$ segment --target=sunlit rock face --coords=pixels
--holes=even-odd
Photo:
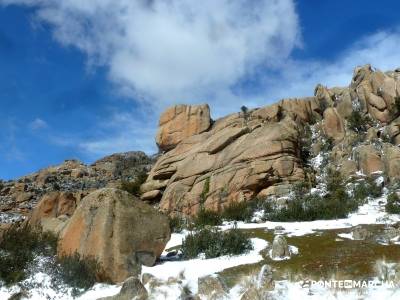
[[[369,175],[381,172],[389,172],[392,180],[400,175],[397,166],[400,154],[395,144],[399,138],[400,114],[400,74],[399,70],[384,73],[373,69],[369,64],[355,69],[353,77],[349,86],[328,88],[318,84],[314,92],[315,96],[298,99],[284,99],[272,105],[250,110],[244,109],[240,112],[210,122],[208,105],[188,106],[182,105],[171,107],[160,116],[160,127],[156,139],[162,153],[151,170],[148,179],[141,187],[145,200],[159,202],[160,209],[170,214],[195,215],[201,207],[218,211],[234,202],[247,201],[256,197],[281,196],[288,193],[294,183],[304,181],[312,182],[320,170],[305,161],[303,153],[305,142],[314,157],[324,150],[323,140],[332,139],[329,165],[335,167],[346,177],[355,175],[360,172]],[[311,128],[312,135],[305,135],[306,128]],[[357,130],[357,121],[366,123]]]

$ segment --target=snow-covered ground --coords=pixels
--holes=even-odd
[[[182,273],[185,279],[185,283],[190,287],[192,291],[197,291],[197,282],[198,278],[220,272],[226,269],[241,265],[257,263],[263,259],[259,252],[268,246],[268,242],[262,239],[254,238],[251,240],[253,244],[253,250],[246,254],[234,256],[224,256],[210,259],[198,258],[189,260],[177,261],[168,261],[152,267],[142,267],[142,273],[149,273],[161,280],[167,280],[171,277],[179,277]]]
[[[259,252],[268,246],[268,242],[261,239],[256,238],[252,239],[254,249],[246,254],[235,256],[227,256],[211,259],[199,258],[188,260],[165,261],[152,267],[143,267],[142,273],[150,273],[156,278],[169,284],[162,284],[153,290],[152,299],[177,299],[180,295],[183,287],[187,286],[193,292],[197,292],[197,281],[199,277],[215,274],[232,267],[260,262],[263,258]],[[279,226],[284,230],[279,230],[279,234],[285,234],[289,236],[299,236],[316,233],[321,230],[347,228],[362,224],[390,224],[400,221],[399,215],[387,215],[383,209],[386,202],[385,196],[371,201],[360,207],[356,213],[350,214],[348,218],[335,220],[322,220],[307,222],[277,222],[249,223],[238,222],[234,224],[240,229],[250,229],[263,228],[267,230],[272,230]],[[384,285],[371,287],[363,290],[355,289],[338,290],[314,285],[310,287],[304,287],[301,282],[278,281],[273,292],[275,298],[280,300],[287,299],[358,299],[361,293],[364,299],[400,299],[400,289],[395,289]],[[71,299],[70,291],[67,286],[62,290],[55,290],[51,284],[51,276],[41,272],[36,272],[24,282],[35,285],[29,292],[32,299],[57,299],[62,300]],[[120,285],[114,285],[96,284],[94,287],[76,299],[83,300],[91,300],[119,293]],[[167,250],[180,245],[189,231],[184,231],[180,233],[173,233],[166,247]],[[15,286],[11,288],[0,287],[0,299],[7,299],[14,293],[19,291],[19,287]],[[230,299],[240,299],[243,288],[238,285],[231,289],[229,295]],[[225,231],[233,227],[233,223],[226,222],[220,228]],[[295,254],[302,250],[291,245],[291,251]],[[351,233],[347,234],[341,233],[340,238],[352,238]],[[164,251],[163,255],[167,255],[168,251]],[[180,278],[180,280],[171,280],[174,278]],[[149,285],[145,286],[150,289]]]

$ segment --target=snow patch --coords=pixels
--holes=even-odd
[[[209,259],[204,259],[200,258],[182,261],[169,261],[161,263],[152,267],[143,266],[142,273],[148,273],[159,279],[166,281],[171,277],[177,277],[183,274],[188,284],[193,292],[197,292],[197,282],[198,278],[220,272],[226,269],[241,265],[252,264],[259,262],[264,259],[259,252],[267,247],[269,243],[262,239],[255,238],[251,239],[254,249],[247,253],[242,255],[232,256],[225,256]]]
[[[278,226],[285,228],[283,231],[287,236],[301,236],[315,233],[315,231],[322,230],[350,228],[359,225],[366,224],[364,225],[373,224],[393,224],[400,221],[400,215],[395,215],[387,214],[384,209],[386,201],[386,196],[371,200],[367,203],[359,207],[358,212],[352,213],[346,218],[334,220],[322,220],[299,222],[276,222],[268,221],[256,224],[252,223],[237,222],[236,224],[238,229],[254,229],[263,228],[271,230]],[[232,227],[232,223],[223,223],[225,224],[220,227],[223,231]]]

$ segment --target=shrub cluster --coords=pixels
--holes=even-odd
[[[250,221],[253,215],[255,209],[254,205],[251,205],[256,202],[254,201],[246,201],[242,202],[234,202],[227,206],[222,213],[222,219],[229,221]]]
[[[186,221],[184,218],[177,216],[173,216],[175,217],[169,217],[169,222],[170,228],[172,233],[179,233],[183,231],[186,227]]]
[[[100,270],[100,266],[96,259],[92,258],[82,257],[77,253],[69,256],[60,257],[56,261],[56,265],[53,271],[52,277],[54,285],[62,284],[66,284],[72,288],[72,296],[77,296],[83,292],[89,289],[98,281],[97,274],[101,273]]]
[[[147,177],[147,175],[145,171],[141,171],[136,177],[133,181],[122,181],[121,184],[121,189],[126,191],[133,195],[138,196],[140,196],[140,186],[146,181]]]
[[[8,229],[4,234],[0,242],[0,281],[9,286],[13,285],[26,279],[34,269],[34,259],[39,256],[50,259],[43,267],[43,271],[52,275],[53,286],[58,287],[65,284],[72,288],[73,297],[92,287],[96,283],[99,265],[94,259],[86,258],[82,258],[77,254],[57,259],[55,258],[57,250],[57,237],[49,233],[42,233],[34,230],[28,226],[20,226],[15,225]]]
[[[27,225],[20,228],[15,225],[4,233],[0,243],[0,280],[4,282],[7,285],[11,285],[26,279],[28,275],[28,267],[32,262],[38,254],[50,256],[55,254],[56,250],[57,239],[53,236],[49,234],[42,234],[32,230]]]
[[[400,214],[400,198],[397,194],[396,192],[392,192],[392,193],[388,195],[387,199],[387,203],[385,207],[386,212],[393,214]]]
[[[227,255],[239,255],[247,252],[253,248],[251,241],[243,232],[236,228],[226,231],[221,231],[217,229],[210,229],[204,228],[188,235],[183,242],[181,248],[183,256],[186,259],[196,258],[199,254],[204,253],[206,258],[212,258]]]
[[[299,150],[299,155],[302,162],[304,166],[309,166],[310,164],[311,155],[312,137],[311,127],[309,125],[305,125],[301,130],[299,136],[298,144]]]
[[[222,224],[222,219],[220,214],[211,210],[201,208],[197,215],[194,219],[194,226],[197,228],[201,228],[208,225],[211,226],[217,226]]]
[[[382,186],[376,184],[376,183],[372,178],[368,177],[367,179],[360,182],[355,183],[353,188],[352,195],[356,201],[360,202],[361,203],[365,202],[368,197],[376,198],[382,195]]]
[[[373,125],[372,122],[371,118],[367,115],[363,115],[361,112],[357,111],[352,111],[351,115],[347,118],[348,126],[349,129],[354,131],[358,133],[365,133],[368,129],[369,127]]]
[[[303,184],[298,185],[294,187],[293,195],[288,203],[283,207],[278,208],[271,205],[266,209],[265,215],[266,219],[274,221],[311,221],[319,219],[332,219],[345,218],[348,214],[357,210],[359,206],[365,201],[365,197],[363,197],[365,190],[357,190],[358,196],[357,197],[352,197],[345,191],[345,182],[338,172],[330,170],[327,175],[327,194],[323,196],[315,194],[311,194],[307,191],[307,187]],[[375,192],[372,188],[368,195]]]

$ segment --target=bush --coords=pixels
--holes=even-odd
[[[222,219],[229,221],[248,221],[252,218],[254,211],[254,206],[253,208],[250,202],[255,202],[253,201],[245,201],[243,202],[234,202],[225,208],[222,214]]]
[[[229,206],[225,208],[222,214],[222,219],[228,221],[238,221],[251,222],[255,212],[264,210],[269,210],[271,205],[270,202],[263,198],[256,198],[249,201],[239,202],[232,202]]]
[[[184,218],[177,216],[173,217],[169,217],[169,221],[170,227],[172,233],[177,233],[182,232],[182,231],[186,226],[186,221]]]
[[[7,285],[11,285],[26,279],[28,275],[28,267],[33,261],[36,255],[54,255],[56,251],[57,238],[50,234],[41,234],[33,230],[28,226],[24,226],[20,228],[15,225],[8,229],[4,234],[0,244],[0,279]]]
[[[395,118],[400,114],[400,97],[398,96],[394,98],[395,102],[394,105],[394,109],[392,113],[392,117]]]
[[[396,192],[392,192],[387,198],[387,203],[385,207],[385,209],[387,213],[396,214],[400,214],[400,198],[397,194]]]
[[[334,141],[332,137],[330,137],[324,136],[322,139],[321,148],[321,152],[328,152],[332,151],[334,145]]]
[[[204,204],[207,198],[207,196],[209,192],[210,184],[210,177],[207,177],[204,183],[202,192],[200,196],[200,204],[202,210],[204,205]]]
[[[203,229],[194,233],[189,234],[185,239],[182,244],[181,250],[185,259],[197,258],[199,254],[204,253],[206,258],[212,258],[227,255],[239,255],[247,252],[253,248],[251,241],[246,235],[237,228],[233,228],[233,229],[223,232],[217,229]]]
[[[198,228],[204,227],[204,226],[208,225],[213,226],[217,226],[222,224],[222,220],[220,214],[216,212],[202,208],[194,219],[194,226]]]
[[[307,124],[300,130],[298,143],[299,151],[299,155],[303,165],[305,166],[309,166],[312,153],[311,154],[312,140],[312,134],[311,127]]]
[[[100,274],[100,266],[98,262],[93,258],[83,258],[77,253],[73,254],[75,255],[65,256],[57,259],[56,263],[55,272],[53,275],[53,283],[63,283],[73,288],[72,290],[72,294],[74,297],[82,293],[92,287],[96,282],[98,278],[96,274]]]
[[[269,212],[267,210],[266,217],[267,219],[273,221],[305,221],[337,219],[347,217],[348,213],[355,211],[358,207],[357,202],[349,201],[347,197],[341,198],[329,196],[323,197],[316,195],[308,195],[301,198],[291,199],[284,208],[276,209],[272,208]]]
[[[381,186],[376,184],[376,183],[372,178],[368,177],[366,180],[359,182],[354,185],[353,191],[353,195],[354,199],[360,203],[364,203],[367,198],[370,197],[374,198],[379,197],[382,195],[382,188]]]
[[[362,114],[358,111],[353,111],[349,117],[347,118],[348,124],[348,128],[358,133],[365,133],[370,125],[371,126],[372,126],[372,122],[371,118],[367,115]]]
[[[145,171],[143,171],[139,173],[133,181],[122,181],[121,184],[121,189],[126,191],[133,195],[138,196],[140,196],[140,186],[146,181],[147,177],[147,175]]]
[[[265,218],[272,221],[310,221],[323,219],[325,220],[343,218],[347,217],[349,213],[356,211],[361,203],[361,202],[356,199],[349,196],[345,189],[345,182],[338,172],[334,170],[328,170],[327,177],[327,194],[323,196],[309,193],[305,184],[295,185],[292,197],[284,207],[278,208],[271,206],[265,211]]]

